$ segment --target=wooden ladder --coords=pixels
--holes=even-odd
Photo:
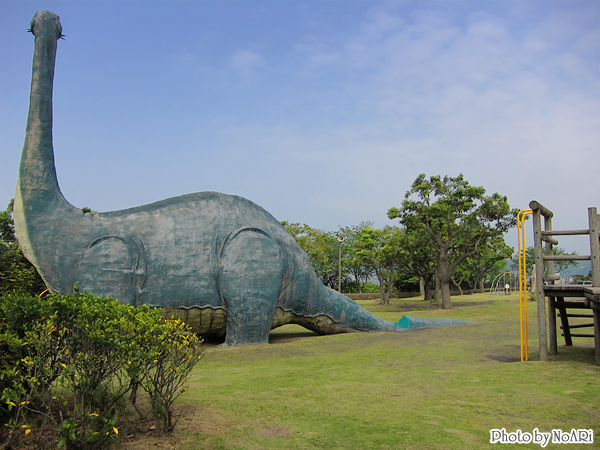
[[[564,337],[566,346],[572,346],[572,337],[589,337],[593,338],[595,337],[593,333],[572,333],[570,329],[579,328],[585,328],[594,327],[594,323],[573,324],[569,324],[568,317],[583,318],[593,318],[593,313],[567,313],[565,309],[575,307],[570,305],[556,305],[557,313],[561,320],[560,328],[563,330],[562,335]]]

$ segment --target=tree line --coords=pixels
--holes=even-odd
[[[484,187],[471,186],[461,173],[458,177],[427,176],[421,173],[406,193],[401,206],[389,208],[387,215],[391,219],[399,219],[399,225],[387,225],[381,229],[373,229],[373,222],[363,222],[357,226],[341,227],[336,231],[318,230],[305,224],[282,222],[308,256],[317,274],[325,284],[334,289],[339,284],[338,261],[341,250],[342,290],[360,292],[369,279],[377,278],[382,305],[387,305],[394,290],[400,287],[419,283],[426,299],[431,299],[439,290],[442,308],[451,308],[450,285],[454,284],[460,291],[465,283],[474,291],[484,292],[484,282],[503,270],[514,250],[504,242],[504,233],[516,225],[517,209],[511,209],[506,197],[496,193],[487,196]]]

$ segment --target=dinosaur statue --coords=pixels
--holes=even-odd
[[[225,345],[268,343],[269,330],[287,323],[295,323],[322,334],[356,331],[394,331],[396,326],[373,315],[345,296],[324,286],[317,277],[307,257],[284,227],[264,209],[241,197],[212,192],[189,194],[130,209],[94,214],[70,205],[60,191],[55,170],[52,140],[52,93],[57,40],[63,35],[58,15],[48,11],[38,11],[33,18],[30,30],[35,37],[30,105],[14,203],[14,220],[17,237],[24,253],[37,269],[50,290],[59,293],[72,292],[73,285],[101,296],[110,296],[137,307],[143,304],[178,311],[199,334],[225,336]]]

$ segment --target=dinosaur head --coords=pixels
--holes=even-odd
[[[55,38],[57,40],[62,37],[62,27],[59,20],[59,16],[49,11],[42,10],[35,13],[35,14],[31,21],[29,31],[37,37],[44,37],[46,36]]]

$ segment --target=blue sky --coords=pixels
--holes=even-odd
[[[33,36],[26,32],[34,12],[43,8],[59,14],[66,39],[59,41],[54,89],[54,145],[59,184],[69,203],[99,211],[118,210],[196,191],[216,191],[244,196],[268,210],[277,218],[329,230],[370,220],[378,227],[398,223],[387,219],[388,208],[398,206],[418,174],[455,176],[462,172],[470,183],[508,196],[512,207],[525,208],[534,198],[555,212],[554,228],[587,228],[587,207],[600,205],[600,2],[595,0],[407,1],[256,1],[150,1],[74,1],[0,0],[3,34],[0,44],[0,205],[3,209],[13,196],[28,107]],[[586,238],[561,239],[561,245],[588,254]],[[511,233],[507,242],[516,247],[516,233]],[[543,162],[546,168],[534,174],[535,165]]]

